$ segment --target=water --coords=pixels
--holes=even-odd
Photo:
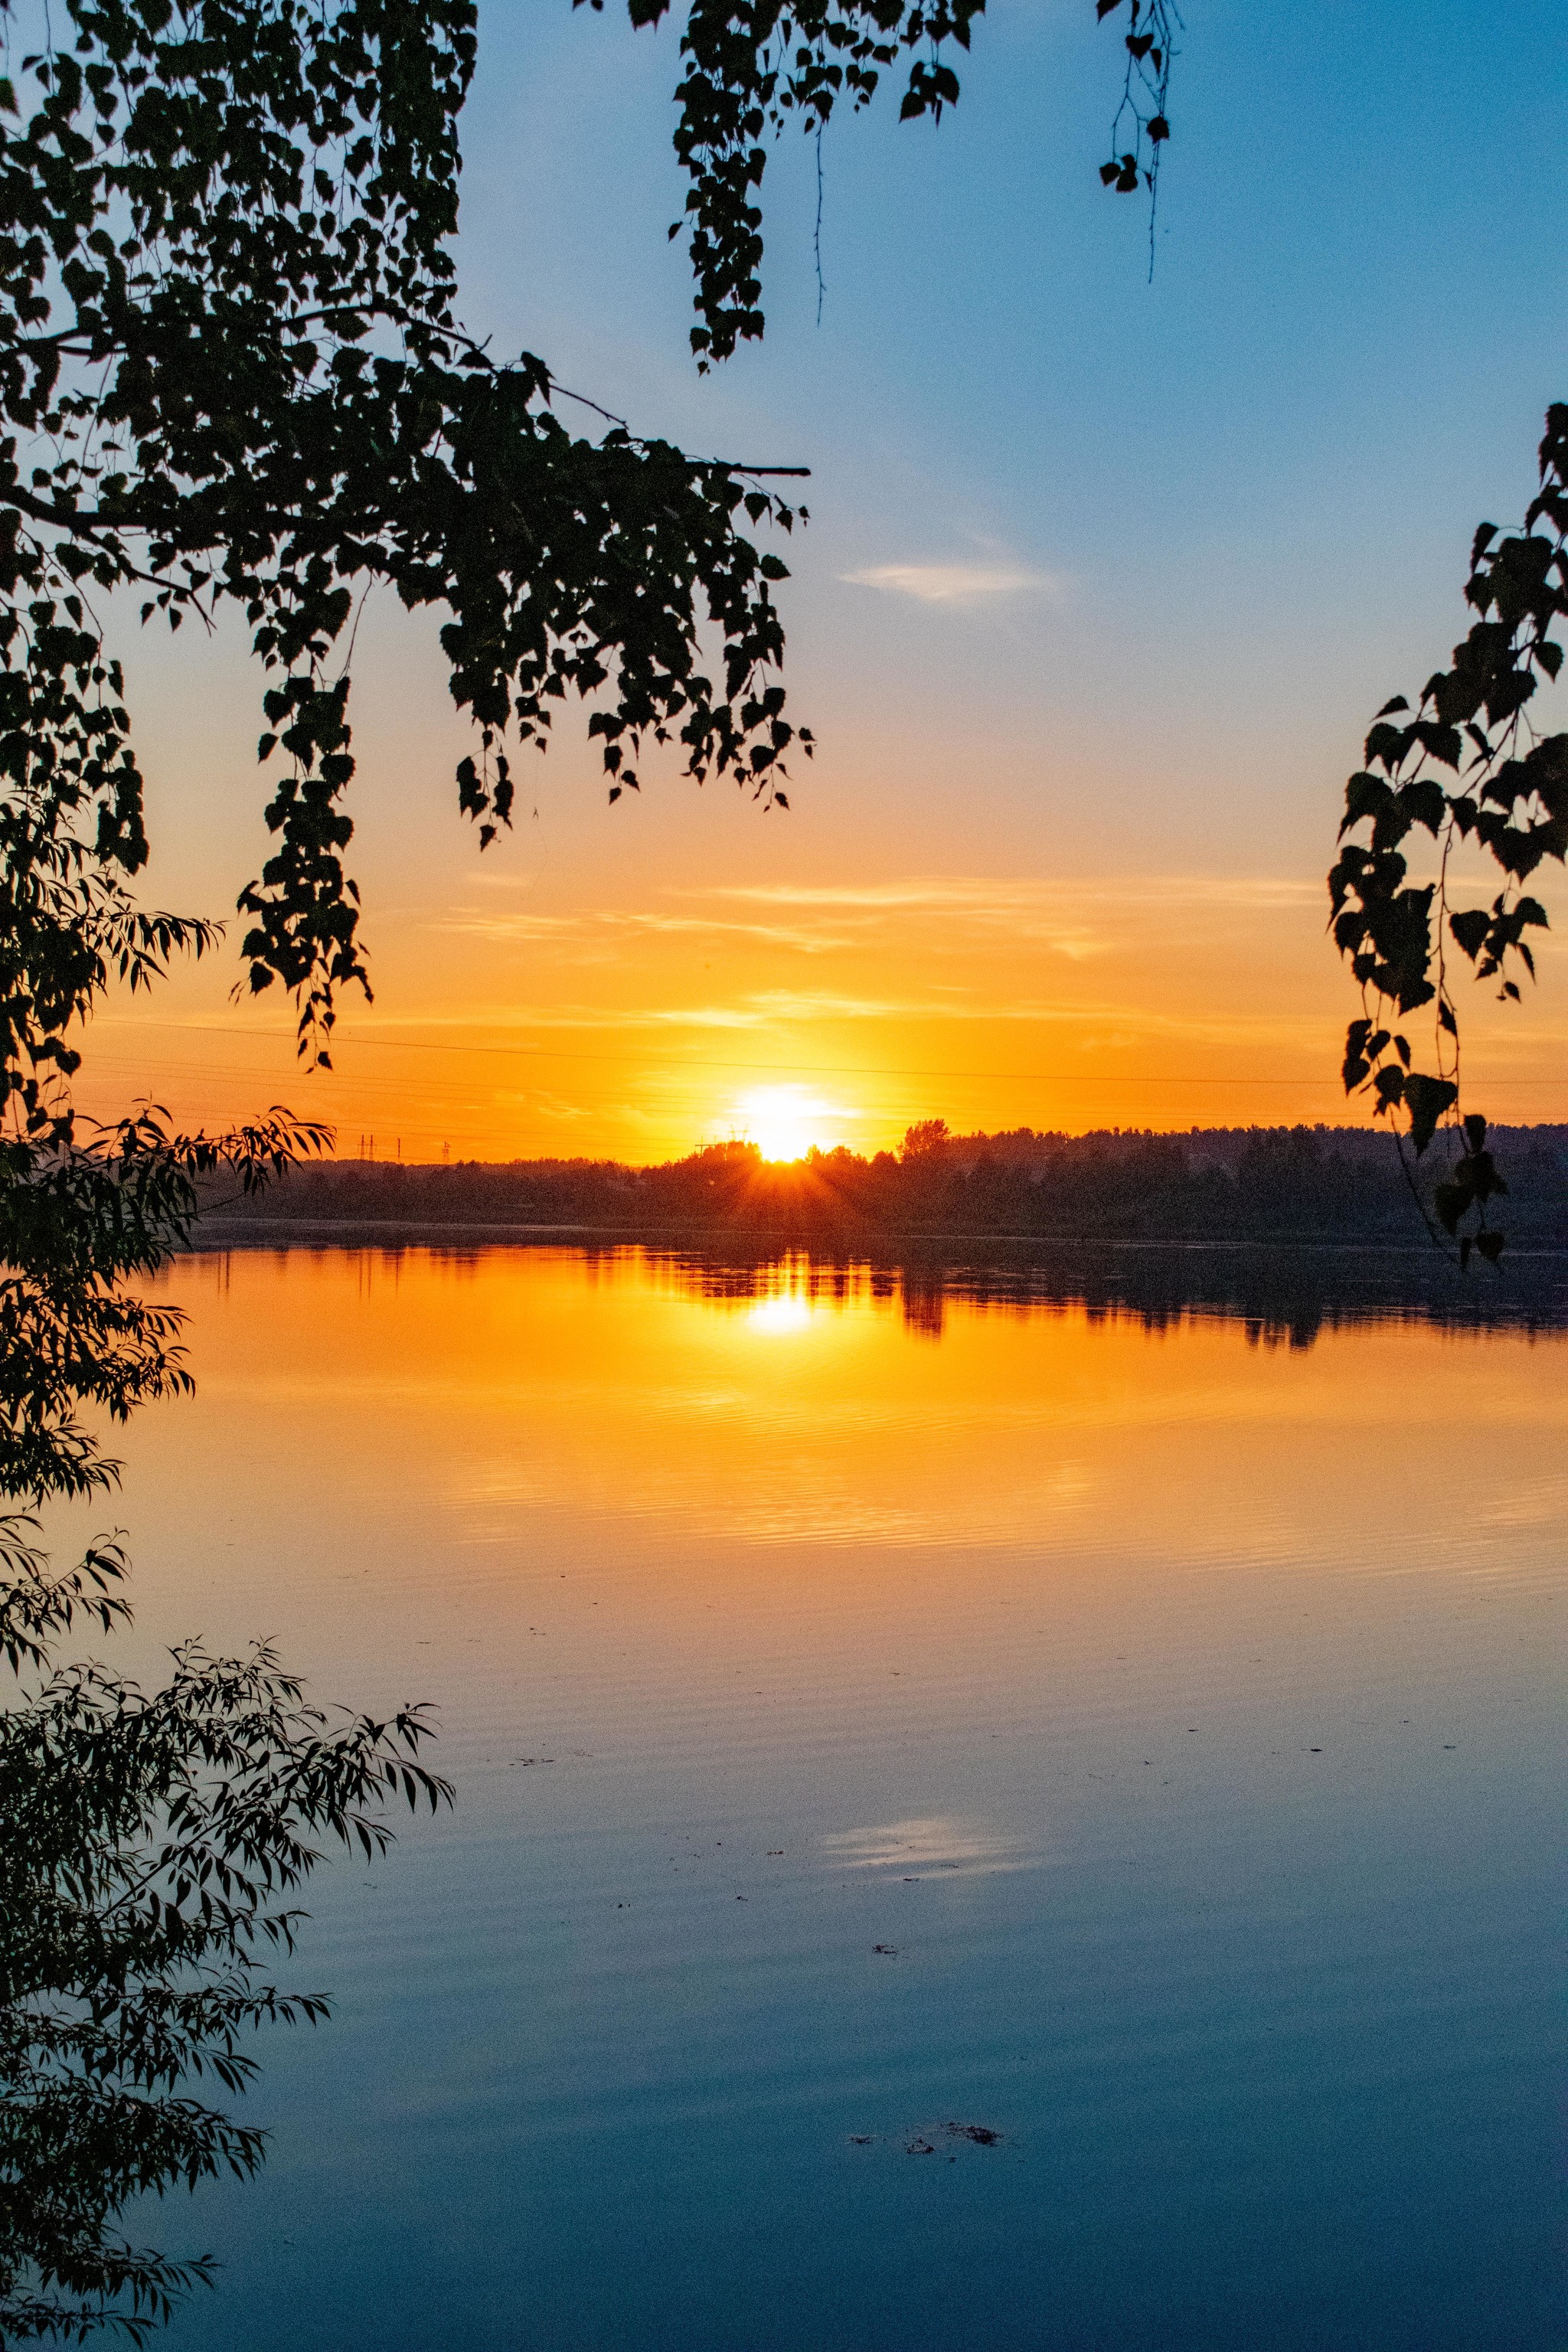
[[[273,1633],[321,1697],[437,1700],[459,1806],[370,1870],[344,1860],[318,1880],[294,1984],[336,1995],[329,2027],[266,2036],[252,2111],[275,2135],[265,2177],[140,2211],[132,2227],[171,2252],[217,2253],[224,2279],[169,2331],[173,2352],[1479,2352],[1562,2344],[1553,2252],[1554,1843],[1562,1798],[1559,1624],[1568,1477],[1562,1303],[1479,1317],[1446,1292],[1400,1315],[1398,1267],[1347,1264],[1268,1310],[1242,1261],[1100,1256],[1066,1271],[718,1265],[690,1255],[502,1248],[213,1255],[181,1263],[167,1289],[193,1310],[197,1400],[149,1412],[124,1440],[140,1626],[115,1654],[153,1672],[163,1640]]]

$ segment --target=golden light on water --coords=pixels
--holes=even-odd
[[[1366,1390],[1399,1394],[1410,1444],[1394,1476],[1411,1578],[1459,1549],[1468,1575],[1521,1573],[1560,1496],[1543,1468],[1563,1454],[1568,1336],[1462,1333],[1399,1321],[1322,1329],[1310,1349],[1264,1346],[1239,1315],[1145,1320],[1064,1299],[1034,1306],[921,1294],[906,1273],[791,1258],[757,1271],[753,1289],[710,1296],[689,1270],[630,1250],[608,1257],[560,1250],[239,1253],[177,1260],[159,1294],[189,1307],[196,1400],[158,1407],[137,1423],[127,1514],[146,1527],[142,1640],[196,1622],[211,1640],[241,1641],[256,1614],[317,1657],[326,1688],[364,1657],[369,1638],[348,1562],[360,1522],[405,1544],[452,1545],[473,1580],[433,1590],[421,1626],[421,1688],[456,1692],[499,1608],[514,1649],[529,1644],[537,1515],[608,1549],[642,1640],[680,1673],[716,1638],[715,1593],[754,1642],[777,1610],[852,1683],[878,1639],[913,1644],[909,1561],[923,1559],[931,1657],[956,1640],[997,1643],[986,1670],[1005,1678],[1020,1663],[1005,1618],[973,1619],[974,1595],[1050,1610],[1027,1621],[1031,1638],[1058,1643],[1124,1596],[1159,1643],[1188,1606],[1177,1569],[1329,1591],[1342,1577],[1376,1591],[1391,1643],[1407,1643],[1407,1578],[1369,1544],[1360,1500],[1384,1441],[1361,1407]],[[191,1515],[205,1528],[237,1508],[254,1527],[257,1586],[224,1593],[180,1527]],[[910,1827],[943,1805],[893,1801],[856,1820]],[[826,1616],[800,1616],[804,1546],[814,1547]],[[326,1526],[342,1576],[321,1574],[299,1530]],[[1188,1627],[1200,1655],[1218,1601],[1209,1586]],[[668,1693],[655,1675],[644,1701],[652,1726]],[[306,1442],[329,1424],[330,1450]]]
[[[746,1321],[749,1328],[764,1335],[795,1333],[808,1328],[813,1318],[813,1309],[810,1298],[798,1293],[784,1293],[759,1301],[747,1310]]]

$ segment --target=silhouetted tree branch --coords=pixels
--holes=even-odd
[[[1465,596],[1478,616],[1450,661],[1426,681],[1414,710],[1403,695],[1384,704],[1364,743],[1365,767],[1349,778],[1341,838],[1353,835],[1329,875],[1333,935],[1363,992],[1363,1013],[1349,1026],[1342,1073],[1347,1092],[1371,1090],[1380,1117],[1405,1113],[1409,1145],[1419,1157],[1446,1123],[1459,1145],[1451,1169],[1434,1194],[1434,1214],[1467,1265],[1473,1251],[1495,1263],[1505,1237],[1490,1222],[1489,1202],[1509,1189],[1488,1147],[1488,1120],[1461,1106],[1460,1026],[1450,979],[1450,941],[1506,1003],[1521,1001],[1513,965],[1536,977],[1528,931],[1547,927],[1547,909],[1525,887],[1545,860],[1568,857],[1568,733],[1542,733],[1532,725],[1531,706],[1541,682],[1555,682],[1564,659],[1558,631],[1568,614],[1568,404],[1552,404],[1539,451],[1540,487],[1517,533],[1483,522],[1475,535]],[[1473,841],[1500,870],[1503,883],[1489,907],[1452,908],[1449,896],[1450,856],[1457,845]],[[1435,881],[1412,883],[1403,844],[1418,828],[1433,840],[1438,866]],[[1431,1007],[1433,1067],[1420,1071],[1400,1021]]]

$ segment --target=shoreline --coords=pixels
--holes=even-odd
[[[808,1254],[879,1253],[895,1256],[934,1247],[1043,1253],[1064,1250],[1109,1250],[1234,1255],[1258,1253],[1410,1259],[1458,1272],[1446,1254],[1426,1239],[1355,1241],[1334,1235],[1286,1234],[1233,1237],[1068,1234],[1050,1234],[950,1229],[880,1228],[804,1229],[797,1225],[602,1224],[489,1220],[338,1219],[259,1216],[231,1220],[216,1217],[201,1219],[180,1256],[245,1246],[276,1246],[295,1238],[307,1246],[351,1246],[360,1239],[413,1245],[453,1237],[488,1243],[602,1242],[628,1247],[684,1245],[710,1250],[729,1244],[800,1250]],[[1568,1246],[1528,1241],[1510,1245],[1502,1263],[1560,1261],[1568,1267]]]

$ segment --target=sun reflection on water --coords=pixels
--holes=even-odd
[[[814,1308],[810,1298],[797,1292],[787,1292],[757,1301],[747,1309],[745,1319],[748,1328],[768,1335],[779,1335],[798,1332],[807,1328],[814,1319]]]

